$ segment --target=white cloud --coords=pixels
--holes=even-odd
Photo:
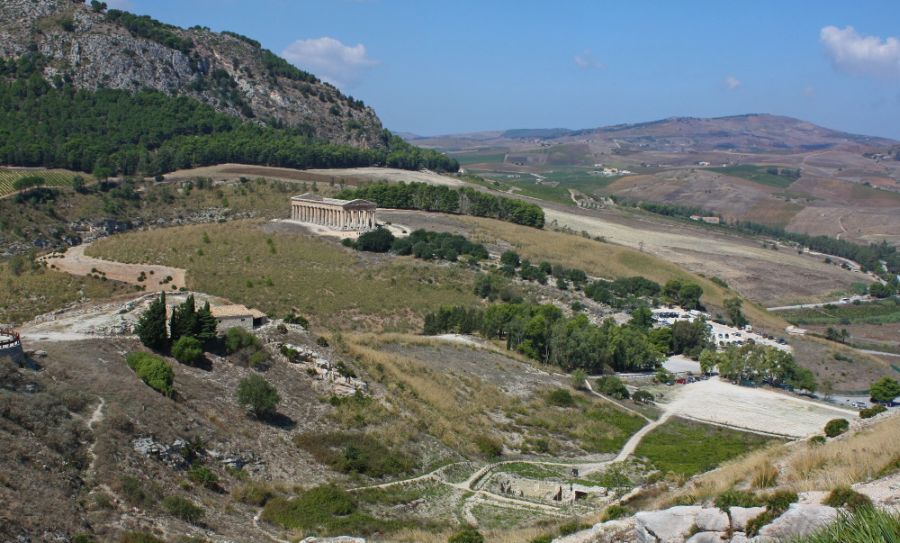
[[[851,25],[841,29],[834,26],[826,26],[820,30],[820,40],[824,46],[827,54],[836,69],[857,75],[870,75],[880,77],[900,77],[900,40],[896,37],[889,37],[883,40],[877,36],[861,36]]]
[[[601,69],[607,67],[602,63],[593,55],[592,51],[588,49],[574,56],[574,62],[579,68],[587,70],[592,69]]]
[[[724,79],[723,83],[727,90],[735,90],[739,88],[743,83],[733,75],[729,75]]]
[[[282,56],[287,60],[300,68],[310,72],[324,80],[341,87],[352,86],[359,82],[366,71],[379,62],[370,58],[363,44],[349,46],[334,38],[326,37],[295,41],[282,52]]]

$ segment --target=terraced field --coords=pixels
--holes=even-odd
[[[57,186],[68,187],[72,185],[73,176],[80,175],[88,181],[87,176],[66,170],[0,169],[0,197],[6,196],[15,192],[14,185],[15,181],[24,177],[35,176],[44,178],[47,186]]]

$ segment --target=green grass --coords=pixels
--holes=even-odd
[[[0,197],[15,192],[13,185],[16,180],[25,177],[36,176],[44,178],[46,182],[46,186],[53,187],[71,187],[73,177],[79,175],[84,178],[86,183],[91,181],[90,177],[86,174],[78,174],[74,172],[62,170],[42,170],[38,169],[30,170],[18,170],[0,169]]]
[[[279,497],[269,500],[263,510],[261,519],[288,529],[299,530],[304,534],[329,535],[340,534],[369,535],[380,532],[393,531],[400,528],[401,524],[397,522],[378,519],[360,510],[354,496],[332,485],[323,485],[303,492],[295,498],[289,499]]]
[[[672,419],[645,436],[635,452],[636,456],[647,458],[653,466],[662,471],[689,476],[712,469],[724,462],[774,441],[770,438],[740,431],[677,419]]]
[[[745,164],[738,164],[740,165],[712,168],[708,168],[708,170],[731,176],[746,179],[764,185],[779,188],[788,188],[796,179],[782,175],[774,175],[767,172],[768,166],[760,166]]]
[[[132,233],[107,238],[93,245],[87,252],[92,256],[132,263],[155,262],[188,269],[188,288],[224,297],[262,310],[271,315],[280,316],[293,312],[308,316],[315,325],[334,329],[391,331],[417,329],[423,314],[444,305],[470,305],[478,302],[471,289],[473,273],[461,265],[437,265],[415,260],[411,257],[386,257],[362,254],[340,246],[337,242],[298,233],[267,233],[260,222],[240,221],[221,224],[196,225]],[[204,243],[204,233],[211,242]]]
[[[801,309],[781,312],[782,316],[790,323],[800,325],[814,324],[819,325],[876,324],[900,323],[900,298],[894,298],[868,303],[837,305],[833,305],[815,308]]]

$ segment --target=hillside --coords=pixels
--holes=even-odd
[[[78,89],[93,90],[104,88],[133,92],[150,89],[172,95],[191,97],[211,106],[217,111],[261,123],[308,129],[315,137],[335,143],[346,143],[362,147],[384,147],[381,122],[373,110],[313,75],[292,66],[251,39],[235,34],[213,32],[203,27],[183,29],[113,9],[103,13],[96,12],[87,5],[69,0],[8,0],[0,4],[0,58],[18,59],[32,52],[50,59],[42,72],[48,80],[60,78]]]

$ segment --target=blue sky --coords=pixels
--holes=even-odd
[[[182,26],[201,25],[244,33],[304,68],[333,81],[345,91],[374,107],[387,128],[427,135],[520,127],[558,127],[579,128],[652,120],[672,116],[718,116],[753,112],[789,115],[837,129],[900,139],[900,2],[890,0],[858,2],[836,1],[562,1],[294,0],[112,0],[109,4]]]

